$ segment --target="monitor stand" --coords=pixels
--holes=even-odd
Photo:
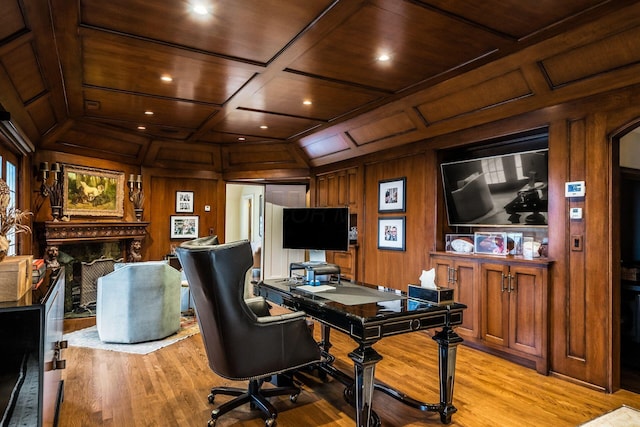
[[[309,250],[309,264],[322,264],[326,263],[326,252],[323,250]]]

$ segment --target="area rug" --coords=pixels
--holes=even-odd
[[[96,325],[70,333],[63,336],[67,341],[69,346],[81,347],[145,355],[180,341],[195,334],[199,333],[199,328],[197,322],[186,322],[182,321],[180,330],[176,333],[164,339],[140,343],[130,344],[105,343],[101,341],[98,334]]]
[[[640,427],[640,410],[627,406],[623,406],[598,417],[584,424],[579,425],[582,427]]]

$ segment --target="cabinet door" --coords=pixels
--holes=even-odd
[[[510,271],[511,279],[509,333],[510,340],[509,344],[511,348],[530,354],[538,356],[542,356],[542,345],[545,334],[543,330],[544,303],[543,292],[545,284],[542,269],[533,267],[512,267]]]
[[[451,287],[454,285],[451,283],[452,277],[451,269],[453,268],[453,261],[449,258],[445,258],[437,256],[431,256],[431,266],[435,271],[435,282],[438,286],[445,287]],[[454,299],[457,299],[457,296],[454,290]]]
[[[509,295],[507,287],[507,281],[505,277],[508,273],[508,267],[503,265],[497,264],[482,263],[480,269],[481,278],[480,283],[482,291],[482,337],[486,342],[506,347],[509,345]]]
[[[455,329],[459,334],[467,336],[479,337],[479,299],[476,283],[476,263],[472,261],[457,261],[454,265],[453,279],[454,295],[455,300],[467,306],[463,318],[463,323]]]

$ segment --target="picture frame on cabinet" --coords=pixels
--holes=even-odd
[[[124,217],[124,190],[125,176],[124,172],[107,170],[88,167],[64,164],[62,168],[63,174],[63,216],[87,216]]]
[[[445,251],[452,253],[459,253],[474,254],[474,234],[445,234]]]
[[[378,212],[383,213],[405,212],[406,210],[405,194],[406,184],[406,177],[379,181],[379,201]]]
[[[507,247],[509,255],[523,255],[523,233],[517,232],[507,232]]]
[[[195,215],[184,216],[172,215],[170,218],[170,239],[190,239],[199,237],[198,231],[199,225],[199,216]]]
[[[194,192],[190,191],[176,191],[176,213],[194,213]]]
[[[503,232],[476,232],[474,235],[474,252],[477,254],[502,255],[508,255],[507,233]]]
[[[405,216],[401,217],[392,217],[378,218],[378,249],[405,251]]]

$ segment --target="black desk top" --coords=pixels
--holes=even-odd
[[[436,305],[423,301],[407,297],[406,293],[387,288],[363,284],[356,284],[348,282],[328,283],[336,289],[314,293],[298,289],[302,284],[286,279],[273,279],[255,284],[255,293],[264,297],[273,302],[295,310],[301,310],[320,321],[347,333],[357,340],[379,339],[383,336],[448,325],[453,326],[462,323],[462,313],[466,306],[457,302],[447,305]],[[357,303],[358,298],[365,302]]]

